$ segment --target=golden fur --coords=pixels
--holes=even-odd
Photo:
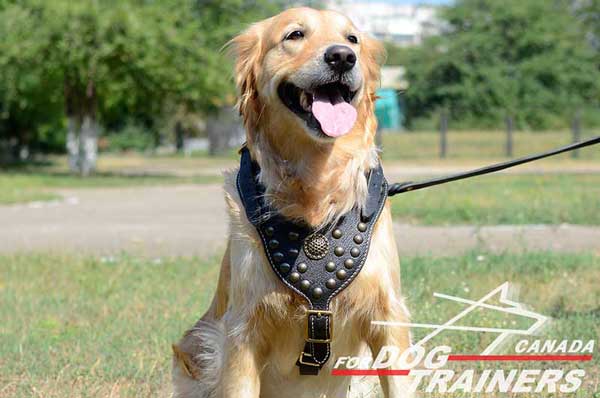
[[[365,173],[376,164],[374,100],[383,50],[378,42],[358,32],[347,18],[335,12],[296,7],[254,25],[232,41],[231,48],[236,58],[235,75],[240,94],[239,107],[247,132],[247,144],[253,157],[261,166],[261,179],[271,204],[287,217],[304,221],[314,226],[323,225],[365,201],[367,191]],[[361,272],[354,282],[332,302],[334,333],[332,356],[318,376],[299,376],[295,362],[303,345],[307,305],[279,281],[271,270],[254,227],[248,222],[235,186],[236,171],[226,174],[225,195],[230,221],[230,234],[215,296],[209,310],[174,348],[174,395],[179,398],[220,397],[266,398],[277,397],[344,397],[348,390],[349,378],[329,375],[337,356],[359,355],[367,348],[376,355],[382,345],[395,345],[405,350],[410,343],[407,329],[371,326],[373,320],[407,321],[408,315],[400,293],[399,264],[388,203],[375,228],[368,257]],[[353,101],[359,117],[350,133],[333,140],[320,140],[308,134],[302,121],[284,106],[277,96],[277,84],[322,54],[323,48],[335,43],[348,44],[345,39],[351,32],[361,39],[353,47],[362,75],[362,84]],[[410,379],[406,377],[380,377],[385,397],[410,397],[406,386]],[[281,38],[297,25],[309,32],[301,42],[287,43]]]

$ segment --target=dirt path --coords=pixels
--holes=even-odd
[[[123,189],[84,189],[59,191],[66,199],[58,202],[34,203],[12,206],[0,206],[0,253],[39,250],[56,252],[67,251],[110,255],[123,251],[150,256],[193,255],[206,256],[223,250],[227,226],[221,187],[217,185],[188,186],[142,187]],[[600,251],[600,227],[590,227],[566,225],[558,226],[496,226],[484,227],[460,226],[446,227],[416,226],[396,224],[395,230],[400,252],[404,255],[422,254],[451,255],[478,248],[496,251],[512,250]]]

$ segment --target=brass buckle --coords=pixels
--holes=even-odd
[[[303,360],[303,356],[305,355],[312,358],[312,354],[301,352],[299,358],[298,357],[298,362],[303,365],[306,365],[315,367],[319,367],[321,366],[317,363],[304,362]]]
[[[308,324],[310,315],[317,315],[318,317],[326,315],[332,317],[333,314],[332,311],[324,310],[307,310],[307,325],[306,332],[305,341],[311,343],[331,343],[333,336],[333,324],[330,318],[329,328],[329,332],[330,338],[326,339],[316,339],[308,337]],[[309,355],[311,354],[306,354]]]

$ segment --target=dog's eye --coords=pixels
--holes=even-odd
[[[288,34],[285,38],[285,40],[298,40],[304,37],[304,33],[301,31],[297,30]]]
[[[358,43],[358,39],[357,36],[353,35],[348,35],[347,38],[348,41],[354,44],[357,44]]]

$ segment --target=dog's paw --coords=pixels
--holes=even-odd
[[[214,397],[220,381],[223,362],[224,343],[225,335],[221,322],[200,321],[190,330],[186,334],[180,342],[172,346],[174,354],[173,363],[173,374],[174,398],[209,398]]]

